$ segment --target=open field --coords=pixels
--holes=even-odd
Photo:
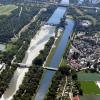
[[[100,90],[96,83],[96,81],[99,81],[100,79],[100,74],[96,73],[91,73],[87,72],[89,73],[82,72],[78,72],[78,80],[80,81],[82,90],[83,90],[83,96],[80,96],[80,100],[100,100]]]
[[[10,15],[12,11],[18,8],[17,6],[13,5],[4,5],[0,6],[0,15]]]
[[[91,81],[81,81],[81,86],[84,94],[100,94],[100,90],[98,86],[97,86],[95,82]]]
[[[47,43],[50,38],[50,37],[54,36],[55,27],[53,26],[46,25],[42,26],[40,30],[38,32],[33,38],[30,43],[30,45],[26,53],[25,57],[22,62],[24,64],[28,66],[31,66],[33,60],[39,55],[40,51],[44,49],[45,44]],[[10,100],[14,97],[13,96],[19,88],[19,87],[22,83],[23,79],[25,75],[26,72],[27,74],[28,70],[26,67],[25,69],[21,68],[17,68],[17,70],[16,70],[12,79],[9,87],[5,92],[0,99],[1,100],[7,100],[5,99]]]
[[[78,75],[78,80],[81,81],[99,81],[100,79],[100,74],[96,73],[91,73],[79,72]]]

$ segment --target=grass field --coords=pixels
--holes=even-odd
[[[80,81],[82,90],[83,90],[83,96],[80,96],[80,100],[100,100],[100,90],[98,86],[97,86],[95,82],[98,81],[100,81],[100,74],[96,73],[92,73],[88,72],[89,73],[81,72],[76,73],[78,74],[78,80]]]
[[[49,54],[45,64],[45,66],[49,66],[50,63],[53,57],[56,50],[58,46],[60,41],[63,34],[59,37],[58,38],[55,42],[54,45],[55,47],[51,49],[51,50],[50,54]]]
[[[81,86],[84,94],[100,94],[100,89],[99,88],[94,81],[81,81]]]
[[[79,72],[78,75],[78,80],[81,81],[100,81],[100,74],[96,73],[91,73]]]
[[[17,6],[13,5],[0,5],[0,15],[10,15],[12,11],[18,8]]]
[[[100,100],[100,95],[82,95],[84,96],[80,96],[80,100]]]

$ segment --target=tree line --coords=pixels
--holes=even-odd
[[[39,7],[23,6],[22,5],[22,9],[23,7],[21,15],[19,16],[20,11],[21,7],[21,6],[17,6],[19,7],[13,11],[12,12],[9,16],[3,16],[5,15],[0,16],[0,42],[4,43],[9,42],[12,37],[17,34],[18,34],[19,30],[32,19],[33,16],[37,14],[37,12],[41,9]]]
[[[45,46],[44,50],[41,50],[39,55],[37,56],[33,62],[32,66],[30,67],[28,73],[26,73],[26,74],[22,83],[22,84],[17,92],[14,96],[13,99],[16,100],[31,100],[33,96],[33,99],[36,93],[36,91],[38,87],[40,81],[43,73],[43,69],[42,66],[44,62],[45,61],[47,56],[48,56],[50,50],[54,42],[54,38],[52,36]]]
[[[0,57],[1,60],[6,63],[6,67],[2,72],[0,75],[0,98],[4,92],[9,86],[9,84],[12,78],[15,71],[18,66],[11,64],[11,60],[12,60],[14,55],[16,55],[16,60],[14,61],[19,62],[21,62],[23,59],[25,55],[25,53],[29,45],[31,40],[37,32],[41,26],[41,21],[45,21],[48,20],[48,19],[51,15],[53,11],[53,9],[52,8],[48,8],[49,10],[52,9],[51,13],[49,15],[48,10],[45,12],[45,14],[47,14],[45,17],[44,15],[44,11],[42,16],[42,13],[40,17],[38,17],[38,19],[34,22],[32,23],[26,31],[22,33],[20,38],[15,42],[11,42],[12,44],[13,45],[14,45],[12,49],[10,51],[0,52],[2,53],[2,57]],[[49,45],[50,44],[51,45],[54,40],[52,37],[49,42],[49,44],[47,42],[46,46],[47,45],[45,48],[45,50],[47,50],[46,52],[41,51],[41,55],[45,57],[47,56],[44,54],[47,54],[48,48],[50,48]],[[37,60],[33,63],[39,63],[38,61],[40,60]],[[39,70],[40,70],[41,73],[42,71],[42,69],[38,68],[40,69],[36,68]],[[22,47],[19,51],[19,49],[22,45]],[[40,59],[40,55],[37,59]],[[44,58],[41,60],[45,59],[44,60],[46,59]],[[35,75],[37,74],[32,73]],[[36,70],[35,68],[34,70]]]
[[[57,70],[52,80],[52,82],[49,88],[47,95],[46,95],[44,100],[56,100],[57,96],[57,91],[59,87],[60,82],[61,84],[62,79],[63,79],[68,75],[70,75],[70,68],[67,66],[61,66],[58,71]]]

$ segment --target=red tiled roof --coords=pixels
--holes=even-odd
[[[74,96],[73,99],[74,100],[79,100],[79,97],[78,96]]]

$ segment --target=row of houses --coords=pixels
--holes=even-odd
[[[91,68],[91,67],[93,68],[95,64],[100,62],[100,37],[98,33],[95,33],[91,35],[87,35],[87,34],[82,32],[78,32],[75,37],[73,41],[72,46],[69,53],[68,58],[69,63],[73,69],[74,68],[77,70],[84,68],[88,68],[87,67]],[[99,68],[100,66],[96,66],[96,68]]]

